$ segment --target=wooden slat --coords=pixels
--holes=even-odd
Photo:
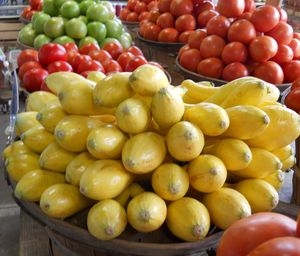
[[[6,23],[0,22],[0,31],[19,31],[24,25],[21,23]],[[1,38],[2,40],[2,37]]]

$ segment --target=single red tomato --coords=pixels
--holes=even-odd
[[[29,70],[24,74],[22,84],[25,89],[29,92],[39,91],[42,84],[46,77],[47,77],[48,73],[47,71],[41,68],[34,68]]]
[[[220,57],[224,47],[225,47],[226,44],[223,38],[219,36],[215,35],[210,35],[203,39],[201,44],[200,47],[200,51],[202,58],[216,57]]]
[[[257,247],[246,256],[275,256],[280,255],[295,256],[299,256],[300,254],[300,239],[295,237],[278,237],[280,238],[275,238],[267,241],[263,243]]]
[[[40,89],[41,91],[45,91],[53,93],[48,87],[46,83],[46,80],[44,80],[41,85]]]
[[[33,15],[37,12],[34,10],[32,10],[28,12],[25,17],[27,20],[31,20]]]
[[[147,7],[146,3],[138,1],[134,8],[134,11],[139,14],[145,11],[147,11]]]
[[[151,1],[147,6],[147,10],[150,11],[156,9],[154,10],[158,10],[158,1]]]
[[[108,60],[112,59],[112,57],[109,52],[103,49],[96,51],[91,51],[89,54],[89,55],[92,59],[97,61],[101,63],[102,64]]]
[[[296,88],[299,88],[300,86],[300,78],[297,79],[293,82],[291,87],[291,91]],[[300,215],[299,213],[298,220],[299,226],[300,224]]]
[[[300,110],[300,88],[295,88],[289,93],[285,99],[285,105],[289,108],[297,112],[299,112]],[[297,226],[297,232],[299,231],[298,228],[298,223]]]
[[[17,60],[18,67],[21,67],[25,62],[32,61],[38,62],[39,61],[38,58],[38,52],[35,50],[31,49],[27,49],[22,51],[21,52],[18,57]]]
[[[42,2],[38,5],[37,10],[38,11],[42,11],[43,6]]]
[[[81,73],[85,71],[99,71],[104,73],[104,69],[101,63],[95,60],[82,60],[76,70],[76,72],[80,74]]]
[[[255,248],[264,242],[269,240],[273,238],[284,236],[296,236],[296,221],[284,215],[276,213],[268,212],[263,213],[256,213],[248,217],[243,218],[234,223],[226,230],[221,238],[217,251],[217,256],[245,256]]]
[[[119,63],[115,60],[109,60],[103,64],[103,67],[105,71],[105,74],[108,74],[114,72],[121,72],[123,71],[122,68]]]
[[[251,19],[252,13],[250,12],[245,12],[237,19],[239,20],[244,19],[250,21],[251,21]],[[253,25],[252,22],[251,24]]]
[[[138,1],[139,0],[128,0],[127,4],[127,8],[132,11],[134,11],[134,8]]]
[[[127,65],[130,61],[131,60],[136,56],[134,55],[130,52],[124,52],[118,57],[117,61],[120,65],[122,69],[122,70],[126,70],[125,69]]]
[[[157,62],[151,61],[150,60],[147,64],[155,66],[159,68],[164,71],[164,68]]]
[[[206,38],[207,35],[205,31],[200,29],[195,30],[190,36],[189,35],[188,43],[190,47],[191,48],[200,49],[200,46],[204,38]]]
[[[64,47],[61,45],[53,43],[47,43],[49,44],[44,44],[39,50],[38,56],[40,64],[44,65],[42,66],[47,66],[51,63],[57,61],[67,61],[67,53]]]
[[[150,26],[152,23],[153,25],[153,23],[147,20],[143,20],[145,21],[141,21],[139,25],[139,31],[138,33],[143,37],[145,36],[145,32],[148,26]]]
[[[166,42],[170,43],[174,42],[178,42],[178,40],[179,34],[177,30],[173,28],[166,28],[161,30],[158,36],[158,41],[162,42]]]
[[[255,7],[255,1],[253,0],[245,0],[245,6],[244,13],[247,12],[253,13],[252,12],[254,11]]]
[[[25,7],[22,12],[21,16],[24,18],[26,18],[26,15],[29,14],[27,13],[31,11],[31,6],[27,6],[29,7]]]
[[[141,50],[136,46],[130,46],[126,51],[131,53],[136,56],[144,56]]]
[[[283,9],[281,7],[277,7],[278,12],[279,10],[280,16],[280,21],[287,22],[288,16],[287,17],[287,12]]]
[[[30,0],[29,3],[29,4],[33,10],[37,10],[37,9],[39,5],[42,1],[40,0]]]
[[[294,38],[300,40],[300,33],[294,32],[293,37]]]
[[[279,64],[283,64],[283,63],[291,61],[293,58],[293,53],[292,49],[288,46],[286,45],[282,45],[282,44],[278,46],[278,50],[276,54],[271,60],[277,62]]]
[[[86,55],[82,55],[78,54],[80,55],[75,56],[74,60],[72,64],[73,69],[75,72],[82,61],[87,61],[92,60],[90,56]]]
[[[73,68],[75,59],[78,55],[80,55],[78,52],[74,51],[71,51],[67,52],[67,61]]]
[[[280,19],[280,15],[278,10],[274,7],[269,5],[265,5],[255,9],[252,15],[251,20],[255,27],[258,32],[267,32],[274,28],[278,23]]]
[[[189,14],[185,14],[178,17],[175,22],[175,28],[179,31],[177,32],[182,32],[190,30],[195,30],[196,26],[196,21],[193,15]]]
[[[71,42],[67,43],[66,43],[62,45],[65,49],[67,52],[68,53],[69,51],[73,51],[78,52],[78,48],[76,44],[77,43]]]
[[[232,18],[238,17],[244,12],[245,8],[245,1],[243,0],[219,0],[216,7],[216,10],[222,15],[229,18],[234,17]]]
[[[55,61],[57,62],[52,62],[49,66],[48,64],[47,70],[49,74],[61,71],[69,72],[73,72],[73,68],[72,67],[68,62],[64,61]]]
[[[178,54],[178,59],[180,59],[180,58],[184,52],[190,49],[191,49],[189,45],[187,44],[183,46],[182,46],[179,51]]]
[[[157,20],[160,15],[160,12],[156,10],[152,10],[151,12],[150,10],[150,14],[149,21],[155,24],[156,24]]]
[[[158,17],[158,18],[156,23],[162,28],[170,28],[174,27],[175,22],[174,19],[173,15],[171,13],[167,12],[166,12],[162,14]]]
[[[248,56],[248,52],[247,49],[244,44],[243,44],[239,42],[232,42],[228,44],[223,48],[223,50],[221,56],[224,63],[227,64],[234,62],[246,62]]]
[[[293,38],[293,28],[288,24],[282,21],[281,21],[272,29],[264,34],[272,37],[276,40],[278,44],[289,44]]]
[[[151,25],[146,26],[144,33],[144,38],[148,40],[155,41],[159,40],[158,39],[158,36],[161,30],[161,27],[155,24],[151,24]]]
[[[213,78],[221,78],[224,67],[224,66],[223,62],[219,59],[214,57],[210,58],[207,58],[199,62],[198,66],[197,67],[197,73],[199,73],[201,75]]]
[[[226,38],[228,30],[229,30],[231,23],[225,16],[219,15],[210,19],[207,25],[206,30],[207,28],[207,34],[210,35],[216,35]]]
[[[282,66],[282,67],[284,74],[284,81],[287,83],[292,83],[300,77],[300,61],[296,60],[292,60],[292,61],[284,63]]]
[[[193,11],[193,2],[190,0],[172,0],[170,6],[170,11],[173,16],[178,17],[185,14],[191,14]]]
[[[250,43],[252,40],[256,38],[256,31],[254,25],[249,21],[245,19],[241,19],[234,22],[230,27],[228,31],[228,40],[232,42],[235,41],[242,42],[240,43],[246,44]]]
[[[119,16],[121,20],[125,21],[127,18],[127,16],[130,12],[130,10],[126,7],[124,8],[120,11],[120,15]]]
[[[230,81],[243,77],[248,76],[249,74],[246,66],[241,63],[237,62],[233,62],[225,67],[222,74],[222,78],[226,81]]]
[[[198,17],[200,13],[201,13],[207,10],[215,10],[215,4],[210,1],[209,1],[206,0],[201,3],[195,5],[194,3],[194,13],[195,17]]]
[[[147,11],[145,11],[141,13],[140,14],[138,18],[139,21],[146,20],[148,20],[150,17],[150,13]]]
[[[135,12],[131,12],[127,15],[126,20],[126,21],[130,21],[133,22],[138,21],[138,14]]]
[[[172,0],[158,0],[158,9],[160,13],[170,12],[170,5]]]
[[[106,52],[110,52],[109,53],[113,59],[117,59],[119,55],[123,52],[123,48],[121,44],[116,42],[112,43],[109,43],[105,44],[103,48],[101,49],[108,51]]]
[[[127,65],[128,66],[126,66],[124,71],[127,72],[131,72],[133,71],[138,67],[142,65],[147,64],[147,60],[142,56],[137,56],[131,60]]]
[[[288,46],[292,49],[294,57],[292,58],[297,59],[300,57],[300,40],[299,40],[295,38],[293,38],[289,44]]]
[[[31,69],[36,68],[42,68],[42,67],[38,62],[34,61],[29,61],[27,62],[26,62],[20,67],[18,71],[18,75],[21,81],[23,80],[23,77],[26,72]]]
[[[89,52],[96,50],[100,50],[100,48],[98,44],[92,43],[87,43],[89,44],[84,44],[84,45],[80,47],[79,52],[80,54],[89,55]]]
[[[200,28],[203,28],[207,26],[207,24],[211,18],[212,18],[219,15],[219,13],[213,10],[206,10],[204,11],[199,13],[198,17],[197,18],[197,23]]]
[[[179,60],[180,65],[186,69],[195,72],[197,71],[197,67],[200,61],[202,60],[201,55],[199,50],[195,49],[189,49],[181,54],[181,56]]]
[[[252,59],[259,62],[264,62],[270,59],[276,55],[278,49],[278,45],[276,41],[271,37],[267,36],[258,36],[258,37],[251,41],[251,42],[249,46],[249,53]]]
[[[188,43],[188,39],[192,32],[193,34],[193,31],[191,30],[187,31],[185,31],[180,34],[178,40],[180,43],[184,43],[184,44]]]
[[[284,80],[284,75],[281,67],[280,66],[280,65],[273,61],[266,61],[268,62],[264,62],[257,66],[253,74],[254,76],[273,84],[282,84]]]

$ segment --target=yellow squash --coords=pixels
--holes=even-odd
[[[143,188],[137,183],[134,182],[124,190],[121,194],[114,198],[114,200],[118,201],[123,207],[126,207],[129,201],[136,196],[144,192],[145,192]]]
[[[174,235],[183,240],[191,242],[194,241],[203,240],[206,236],[209,230],[210,226],[210,218],[209,213],[206,207],[196,199],[188,197],[184,197],[168,205],[166,222],[169,229]]]
[[[37,202],[39,201],[42,194],[47,188],[55,184],[58,184],[65,183],[64,176],[63,174],[53,172],[40,169],[36,169],[36,170],[31,171],[23,176],[19,181],[15,189],[14,193],[17,198],[29,201]]]
[[[279,170],[276,171],[276,172],[262,179],[268,182],[270,184],[278,191],[280,190],[283,184],[285,176],[285,173],[283,171]]]
[[[182,161],[189,161],[195,159],[202,151],[204,144],[204,136],[201,130],[195,125],[190,122],[186,121],[181,121],[172,126],[168,132],[167,137],[167,144],[168,150],[171,156],[177,160]]]
[[[16,116],[15,125],[16,135],[18,136],[22,134],[26,131],[38,125],[40,125],[39,121],[36,119],[38,112],[34,111],[29,111],[27,112],[22,112],[17,114]]]
[[[213,224],[222,229],[225,229],[238,220],[251,215],[251,208],[246,198],[240,193],[234,189],[228,188],[223,187],[216,191],[208,194],[205,194],[203,198],[203,203],[207,208],[209,212],[210,217]]]
[[[127,140],[123,148],[122,155],[122,161],[126,169],[132,173],[141,174],[153,171],[155,169],[162,163],[166,155],[166,147],[165,143],[164,138],[156,133],[152,132],[141,133],[133,136],[128,140]]]
[[[125,230],[127,223],[127,217],[126,212],[122,206],[117,201],[110,199],[106,199],[94,205],[89,211],[87,218],[87,227],[89,232],[95,237],[101,240],[109,240],[113,239],[117,237]]]
[[[278,87],[270,83],[266,82],[265,83],[267,87],[267,94],[265,98],[264,99],[264,103],[272,103],[276,104],[280,96],[280,91]]]
[[[286,171],[291,168],[296,164],[296,157],[293,155],[292,155],[283,161],[282,162],[282,168],[280,168],[284,171]]]
[[[46,189],[42,194],[40,200],[40,207],[44,213],[51,217],[63,219],[71,216],[89,206],[92,204],[92,201],[83,196],[79,191],[78,187],[68,184],[55,184]]]
[[[15,154],[22,154],[27,152],[31,152],[29,148],[20,140],[14,142],[8,146],[3,150],[3,157],[6,159]]]
[[[293,151],[291,146],[290,144],[285,146],[284,146],[280,148],[276,149],[272,151],[271,152],[281,160],[279,161],[283,161],[290,157],[292,154],[293,156]]]
[[[59,103],[58,97],[55,95],[49,92],[43,91],[37,91],[30,94],[29,95],[26,100],[26,111],[33,111],[38,112],[45,106],[50,103],[52,104]]]
[[[97,83],[106,77],[107,76],[103,73],[98,71],[89,71],[88,74],[87,79],[93,82]]]

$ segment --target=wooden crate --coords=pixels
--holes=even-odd
[[[297,159],[296,164],[294,168],[293,183],[293,201],[298,205],[300,205],[300,136],[296,141],[295,145],[295,149],[296,159]]]

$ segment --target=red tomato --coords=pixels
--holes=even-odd
[[[291,91],[296,88],[300,87],[300,78],[299,78],[293,82],[291,87]],[[300,213],[298,216],[297,222],[300,226]],[[300,228],[299,231],[300,232]],[[299,234],[300,237],[300,233]]]
[[[126,20],[126,21],[130,21],[133,22],[138,21],[138,14],[135,12],[131,12],[127,15]]]
[[[24,74],[22,84],[25,89],[29,92],[31,92],[38,91],[46,77],[47,77],[48,73],[47,71],[41,68],[34,68],[29,70]]]
[[[55,62],[54,62],[49,65],[48,64],[47,70],[49,74],[61,71],[70,72],[74,71],[73,70],[72,66],[67,62],[65,61],[57,61]]]
[[[222,78],[226,81],[231,81],[239,78],[244,77],[249,75],[246,66],[238,62],[233,62],[225,67],[222,74]]]
[[[279,10],[280,16],[280,21],[287,22],[288,16],[287,18],[287,14],[285,10],[279,7],[277,7],[278,12]]]
[[[87,78],[89,73],[92,71],[85,71],[79,74],[85,78]]]
[[[294,32],[293,38],[300,40],[300,33]]]
[[[104,70],[105,70],[105,74],[108,74],[114,72],[121,72],[123,71],[122,68],[118,62],[114,60],[109,60],[103,64]]]
[[[66,43],[62,45],[65,49],[67,52],[68,53],[69,51],[73,51],[78,52],[78,48],[76,44],[77,43],[70,42],[68,43]]]
[[[158,40],[158,36],[161,30],[162,30],[161,27],[155,24],[151,24],[151,25],[146,26],[144,33],[144,38],[148,40],[156,41]]]
[[[29,61],[25,63],[20,67],[18,71],[18,75],[21,81],[22,81],[24,74],[29,70],[35,68],[42,68],[42,67],[38,62],[34,61]]]
[[[31,49],[27,49],[22,51],[21,52],[18,57],[17,60],[18,67],[21,67],[25,62],[32,61],[38,62],[38,52],[35,50]]]
[[[174,27],[174,18],[172,14],[168,12],[164,12],[166,13],[161,14],[158,18],[156,23],[162,28],[170,28]]]
[[[237,41],[246,44],[250,43],[252,40],[256,38],[256,32],[255,28],[251,22],[245,19],[240,19],[242,20],[238,20],[231,25],[228,31],[228,40],[232,42],[233,41]]]
[[[289,44],[293,38],[293,28],[288,24],[282,21],[280,21],[274,28],[266,33],[264,34],[273,37],[277,42],[279,44]]]
[[[297,59],[300,57],[300,40],[299,40],[295,38],[293,38],[289,44],[288,46],[292,49],[294,57],[292,58]]]
[[[193,34],[193,31],[191,30],[190,31],[186,31],[181,33],[179,36],[178,42],[179,41],[181,43],[182,43],[186,44],[188,41],[188,39],[192,32]]]
[[[228,30],[229,30],[231,23],[230,25],[230,21],[224,16],[220,15],[212,18],[211,18],[207,24],[207,34],[210,35],[216,35],[226,38]]]
[[[263,243],[257,247],[246,256],[276,256],[280,255],[293,256],[299,256],[300,254],[300,240],[299,238],[291,237],[278,237],[280,238],[275,238],[267,241]]]
[[[73,64],[72,66],[74,71],[75,69],[75,72],[82,61],[87,61],[92,60],[90,56],[86,55],[77,55],[77,57],[76,55],[72,64]]]
[[[224,65],[222,61],[220,59],[212,57],[213,58],[208,58],[201,61],[199,63],[197,67],[197,73],[198,73],[204,76],[215,78],[221,78],[224,67]]]
[[[215,10],[215,4],[210,1],[205,1],[207,0],[203,1],[201,1],[203,2],[195,5],[194,3],[194,11],[195,17],[198,17],[200,13],[201,13],[207,10]]]
[[[219,13],[213,10],[206,10],[202,12],[198,15],[197,22],[199,27],[202,28],[206,27],[206,26],[210,19],[218,15],[219,15]]]
[[[225,64],[228,64],[234,62],[246,62],[248,56],[248,52],[246,47],[242,43],[238,42],[231,42],[224,47],[222,53],[222,59]]]
[[[250,13],[254,11],[255,7],[255,1],[253,0],[245,0],[245,8],[244,12],[250,12]]]
[[[256,213],[248,217],[240,219],[229,227],[224,233],[219,243],[219,246],[217,250],[217,256],[245,256],[255,248],[264,242],[269,240],[273,238],[284,236],[296,236],[296,221],[288,217],[277,213],[267,212],[265,213]]]
[[[112,58],[109,52],[103,49],[96,51],[91,51],[89,54],[89,55],[92,59],[97,61],[101,63],[102,64],[108,60],[112,59]]]
[[[164,69],[159,63],[152,61],[151,61],[146,64],[149,64],[155,66],[159,68],[164,71]]]
[[[98,44],[92,43],[87,43],[89,44],[84,44],[79,50],[79,52],[80,54],[89,55],[89,51],[90,52],[94,50],[100,50],[100,46],[99,48]]]
[[[178,57],[180,60],[180,58],[184,52],[190,49],[191,49],[188,44],[186,45],[185,45],[182,47],[180,49],[178,53]]]
[[[148,20],[150,17],[150,13],[147,11],[145,11],[141,13],[138,18],[139,21],[146,20]]]
[[[260,65],[260,63],[258,62],[256,62],[250,59],[247,59],[249,60],[245,63],[248,70],[249,74],[252,74],[258,65]]]
[[[85,71],[99,71],[104,73],[104,69],[100,62],[93,60],[82,60],[76,70],[76,72],[80,74],[81,73]]]
[[[276,54],[271,60],[277,62],[279,64],[283,64],[283,63],[291,61],[293,58],[293,52],[291,48],[289,46],[285,45],[279,45],[278,48],[278,50]]]
[[[252,13],[250,12],[245,12],[237,19],[245,19],[249,21],[251,21],[251,19]],[[253,25],[252,22],[251,24]]]
[[[197,67],[200,61],[202,60],[201,55],[199,50],[195,49],[190,49],[186,51],[182,53],[182,54],[179,61],[181,66],[191,71],[195,72],[197,71]]]
[[[78,55],[81,55],[77,52],[73,51],[69,51],[67,54],[67,61],[73,68],[75,59]]]
[[[42,6],[43,8],[42,2],[38,5],[37,10],[38,11],[42,11]]]
[[[42,83],[41,87],[40,88],[41,91],[45,91],[53,93],[48,87],[46,83],[46,81],[45,79]]]
[[[49,44],[44,44],[39,50],[38,56],[40,64],[44,65],[42,66],[47,66],[51,63],[57,61],[67,61],[67,53],[64,47],[58,44],[52,43],[47,43]]]
[[[163,42],[177,42],[178,40],[178,38],[179,34],[177,30],[173,28],[164,28],[166,29],[162,29],[158,36],[158,41]]]
[[[185,14],[180,16],[176,19],[175,26],[175,28],[180,32],[182,32],[190,30],[195,30],[196,26],[196,21],[193,15],[189,14]]]
[[[43,1],[39,0],[30,0],[29,3],[29,4],[33,10],[36,10],[41,2]]]
[[[190,47],[191,48],[200,49],[200,46],[203,40],[207,35],[205,31],[203,30],[198,29],[196,30],[189,36],[188,43]]]
[[[300,61],[296,60],[293,60],[289,62],[283,64],[282,67],[284,74],[284,81],[288,83],[292,83],[300,77]]]
[[[120,11],[120,15],[119,16],[121,20],[126,20],[127,18],[127,16],[130,12],[130,10],[126,7],[124,8]]]
[[[21,16],[25,18],[26,18],[26,15],[29,14],[27,13],[31,11],[31,6],[27,6],[29,7],[25,7],[22,12]]]
[[[130,52],[134,55],[137,56],[144,56],[141,50],[136,46],[131,46],[125,51]]]
[[[33,15],[37,12],[34,10],[32,10],[28,12],[25,17],[27,20],[31,20]]]
[[[193,2],[190,0],[172,0],[170,6],[170,11],[173,16],[178,17],[185,14],[191,14],[193,11]]]
[[[252,15],[251,20],[255,27],[258,32],[265,32],[269,31],[275,27],[278,23],[280,19],[280,15],[278,11],[275,7],[269,5],[265,5],[255,9]]]
[[[147,7],[146,3],[142,2],[137,2],[137,3],[134,8],[134,11],[139,14],[145,11],[147,11]]]
[[[159,0],[158,3],[158,9],[160,13],[170,12],[170,5],[172,0]]]
[[[284,75],[281,67],[275,62],[271,61],[267,61],[267,62],[262,63],[255,69],[253,74],[254,76],[273,84],[282,84],[284,80]]]
[[[289,108],[297,112],[299,112],[300,110],[300,88],[295,88],[289,93],[285,99],[285,105]],[[298,223],[297,226],[297,235],[299,231]]]
[[[251,41],[251,42],[249,46],[249,52],[252,59],[259,62],[263,62],[268,60],[275,56],[277,52],[278,48],[277,42],[271,37],[267,36],[258,36],[258,37]]]
[[[158,10],[158,2],[156,1],[151,1],[147,6],[147,10],[150,11],[156,9],[154,10]]]
[[[219,36],[215,35],[210,35],[203,39],[201,44],[200,46],[200,50],[202,58],[215,57],[220,57],[224,47],[225,47],[226,44],[223,38]]]
[[[131,60],[127,65],[124,71],[127,72],[131,72],[133,71],[138,67],[142,65],[147,64],[147,60],[142,56],[137,56]]]
[[[130,52],[124,52],[118,57],[117,61],[120,65],[123,70],[125,70],[125,69],[127,65],[130,61],[132,59],[136,56],[134,55]]]
[[[155,24],[156,24],[157,20],[160,15],[159,11],[155,10],[151,10],[153,11],[150,11],[150,15],[149,20],[150,21]]]
[[[139,0],[128,0],[127,6],[129,10],[134,11],[134,8],[138,1]]]
[[[119,55],[123,52],[123,48],[121,44],[119,43],[113,42],[115,43],[109,43],[105,44],[103,48],[101,49],[105,50],[110,54],[113,59],[117,59]]]
[[[243,0],[219,0],[217,4],[216,9],[220,14],[228,18],[233,17],[233,18],[238,17],[244,12],[245,8],[245,1]]]

